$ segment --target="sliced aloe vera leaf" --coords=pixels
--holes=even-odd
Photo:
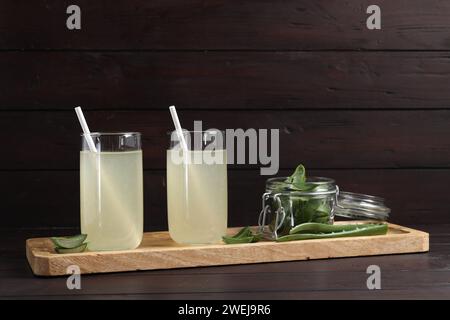
[[[79,253],[84,252],[87,246],[87,243],[84,243],[79,246],[74,248],[62,248],[56,247],[55,250],[57,253],[62,254],[75,253]]]
[[[248,237],[235,238],[227,237],[223,237],[223,241],[227,244],[234,244],[249,243],[254,242],[255,239],[254,236],[250,236]]]
[[[325,233],[295,233],[280,237],[275,241],[279,242],[289,241],[296,240],[319,239],[335,238],[348,237],[367,236],[384,235],[388,232],[388,224],[366,224],[365,227],[359,227],[355,229],[351,229]],[[343,226],[347,228],[347,225]],[[360,224],[356,226],[361,226]]]
[[[55,246],[59,248],[68,249],[77,248],[75,247],[80,247],[86,239],[88,235],[84,234],[80,234],[80,235],[71,236],[67,237],[52,237],[51,239]]]
[[[249,226],[242,228],[238,233],[233,236],[230,236],[230,238],[237,238],[248,237],[252,235],[252,231],[251,230]]]

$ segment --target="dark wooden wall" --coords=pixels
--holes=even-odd
[[[310,174],[334,177],[343,190],[373,194],[385,197],[392,208],[392,221],[405,224],[449,222],[450,162],[450,2],[437,0],[377,0],[382,12],[382,30],[368,31],[365,26],[366,9],[373,1],[310,0],[207,0],[81,0],[73,1],[51,0],[0,0],[0,132],[2,140],[0,163],[0,206],[3,217],[0,227],[63,227],[79,225],[78,157],[80,129],[72,107],[79,105],[83,107],[91,127],[96,130],[136,130],[144,133],[145,199],[146,229],[166,229],[166,210],[164,158],[167,145],[166,131],[172,128],[167,106],[175,103],[185,124],[201,119],[207,127],[232,128],[280,128],[280,175],[285,175],[300,162],[311,168]],[[229,172],[229,213],[231,225],[255,224],[265,180],[255,166],[231,166]],[[78,4],[82,11],[82,31],[66,30],[66,6]]]

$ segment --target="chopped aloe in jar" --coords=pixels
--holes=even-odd
[[[385,206],[383,198],[363,194],[339,191],[338,187],[333,179],[322,177],[307,177],[304,165],[299,165],[291,176],[268,179],[266,183],[266,191],[263,195],[262,208],[259,219],[260,233],[266,235],[272,240],[289,234],[293,227],[306,223],[333,224],[335,215],[356,220],[371,220],[386,221],[391,210]],[[287,237],[290,239],[295,237]]]
[[[291,228],[299,224],[310,222],[330,224],[333,223],[333,206],[336,189],[335,182],[331,179],[318,177],[310,178],[306,178],[306,171],[303,165],[299,165],[291,176],[284,178],[276,178],[268,179],[266,187],[266,195],[268,195],[266,205],[269,221],[268,220],[270,232],[276,232],[277,236],[287,235]]]

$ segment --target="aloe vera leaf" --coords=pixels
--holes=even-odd
[[[253,236],[253,241],[251,242],[256,242],[260,241],[263,237],[264,236],[260,233],[255,234]]]
[[[338,232],[322,233],[297,233],[284,236],[277,239],[276,241],[279,242],[298,240],[317,239],[337,238],[344,237],[368,236],[381,235],[386,235],[388,228],[387,224],[380,224],[378,225],[373,225],[360,228],[352,230]]]
[[[255,238],[252,234],[252,236],[236,238],[230,237],[225,237],[227,236],[222,237],[224,242],[227,244],[235,244],[246,243],[250,243],[255,241]]]
[[[328,224],[329,224],[330,220],[330,217],[328,216],[319,216],[314,218],[315,223]]]
[[[245,227],[240,230],[236,235],[232,236],[223,236],[222,238],[225,243],[228,244],[248,243],[260,241],[262,237],[262,234],[258,233],[254,234],[250,228],[251,227]]]
[[[247,227],[242,228],[238,233],[233,236],[228,236],[226,237],[234,238],[238,238],[251,236],[252,234],[250,227],[247,226]]]
[[[326,214],[329,214],[331,212],[331,208],[329,204],[326,199],[324,199],[316,210],[319,212]]]
[[[291,184],[295,187],[297,188],[301,188],[304,187],[306,180],[306,172],[305,167],[301,164],[297,166],[297,167],[292,175],[286,179],[286,182]]]
[[[299,184],[295,185],[291,184],[289,186],[290,189],[297,191],[307,192],[316,191],[314,190],[318,187],[313,184],[306,182],[303,184]]]
[[[79,235],[72,236],[66,237],[52,237],[51,240],[54,244],[57,247],[66,249],[70,249],[75,248],[81,246],[84,241],[86,240],[87,236],[86,234],[81,234]]]
[[[84,252],[87,246],[87,243],[84,243],[79,246],[72,248],[62,248],[56,247],[55,250],[58,254],[78,253]]]
[[[316,211],[320,206],[321,204],[321,200],[317,199],[311,199],[303,205],[302,209],[301,214],[302,215],[300,223],[303,222],[313,222],[313,218]]]
[[[300,224],[296,226],[290,230],[290,234],[301,233],[327,233],[343,231],[349,231],[353,230],[367,226],[372,226],[375,224],[359,224],[361,225],[353,224],[339,225],[335,225],[316,223],[310,222],[312,223],[306,223]]]
[[[320,223],[327,223],[330,219],[331,210],[327,204],[326,204],[316,209],[316,210],[313,215],[311,221],[311,222]]]

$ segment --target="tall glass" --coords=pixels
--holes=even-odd
[[[139,246],[143,235],[143,175],[141,141],[141,133],[133,132],[127,133],[91,133],[97,152],[90,151],[84,133],[81,138],[80,167],[80,199],[81,231],[87,235],[88,249],[93,251],[104,250],[122,250],[133,249]]]
[[[169,233],[174,241],[184,244],[208,244],[220,242],[227,229],[227,162],[224,133],[218,130],[208,131],[184,131],[184,136],[188,146],[187,152],[182,149],[176,132],[171,133],[170,148],[167,152],[167,190]]]

